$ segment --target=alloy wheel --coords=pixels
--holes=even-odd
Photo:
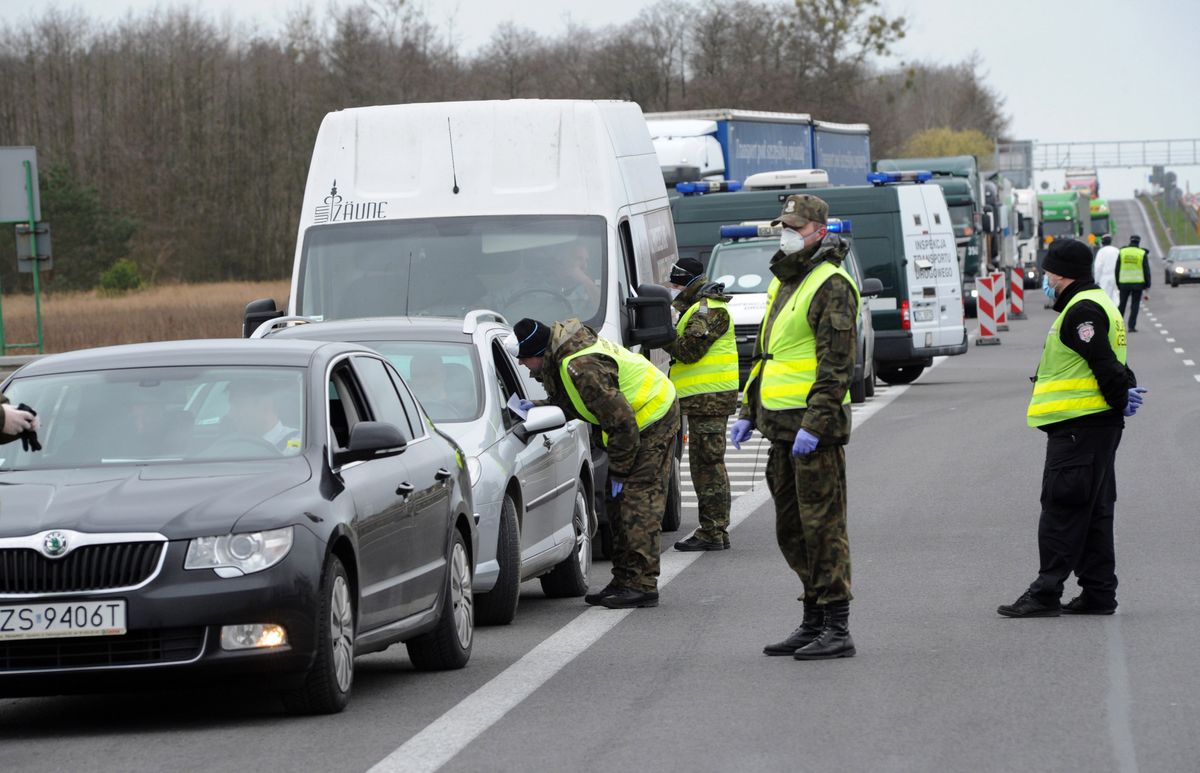
[[[333,584],[330,611],[330,632],[335,673],[339,689],[343,692],[349,691],[353,679],[354,639],[354,623],[353,610],[348,585],[344,577],[337,576]]]
[[[465,548],[461,543],[456,543],[453,548],[450,583],[451,600],[456,632],[461,647],[466,648],[470,646],[473,633],[474,618],[473,611],[473,595],[471,587],[471,572]]]

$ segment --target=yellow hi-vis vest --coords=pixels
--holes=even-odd
[[[1117,280],[1118,284],[1133,284],[1142,285],[1145,281],[1144,269],[1143,265],[1147,251],[1143,248],[1132,246],[1126,246],[1119,251],[1119,268]]]
[[[769,284],[767,305],[759,335],[762,356],[754,365],[747,380],[743,402],[748,402],[752,381],[760,379],[759,394],[762,407],[771,410],[804,409],[807,405],[807,397],[816,379],[817,366],[815,334],[807,320],[810,305],[818,289],[834,274],[844,277],[854,290],[856,300],[855,315],[861,301],[857,287],[848,273],[840,266],[824,261],[812,269],[775,319],[768,341],[766,330],[780,282],[777,277]],[[851,402],[848,389],[842,404]]]
[[[731,321],[728,329],[710,347],[703,357],[695,363],[676,362],[671,365],[669,375],[679,398],[700,394],[736,391],[738,387],[738,357],[734,328]],[[723,309],[728,315],[728,304],[723,300],[707,298],[691,306],[680,319],[676,327],[679,336],[683,335],[688,322],[703,303],[710,308]]]
[[[1073,305],[1082,300],[1091,300],[1099,305],[1108,317],[1109,327],[1108,336],[1109,342],[1119,361],[1124,365],[1127,356],[1126,333],[1121,313],[1104,290],[1097,288],[1080,292],[1073,297],[1051,327],[1043,349],[1031,400],[1027,410],[1027,422],[1030,427],[1037,427],[1087,415],[1104,412],[1111,408],[1104,398],[1091,368],[1083,357],[1062,343],[1059,333],[1061,321]]]
[[[569,365],[577,357],[592,354],[603,354],[615,360],[619,370],[619,389],[632,407],[639,430],[643,429],[659,419],[668,412],[676,396],[675,388],[665,374],[644,357],[601,338],[595,343],[565,358],[560,365],[561,377],[569,398],[577,413],[590,424],[599,425],[599,421],[585,406],[570,374]],[[602,441],[607,445],[607,433],[602,433]]]

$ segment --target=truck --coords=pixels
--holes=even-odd
[[[1064,171],[1065,183],[1064,191],[1083,191],[1091,200],[1099,197],[1099,185],[1098,174],[1095,168],[1083,167],[1069,167]]]
[[[243,319],[244,336],[283,315],[309,321],[387,316],[464,318],[479,308],[499,312],[511,325],[524,316],[549,322],[576,317],[607,339],[643,353],[665,370],[669,361],[660,347],[674,338],[669,291],[663,286],[678,258],[670,205],[640,106],[630,102],[599,100],[496,100],[373,106],[335,111],[325,115],[316,138],[300,213],[292,281],[286,310],[277,309],[273,298],[248,303]],[[607,456],[599,445],[593,448],[595,512],[604,520],[603,492],[607,490]],[[679,522],[679,447],[677,443],[663,528],[676,529]],[[564,286],[589,291],[570,295]]]
[[[985,207],[983,183],[975,155],[926,158],[879,159],[874,165],[878,172],[929,170],[933,175],[933,181],[942,187],[954,226],[956,244],[963,283],[963,299],[967,316],[975,316],[977,294],[975,280],[981,271],[981,262],[988,249],[984,218]]]
[[[848,124],[813,120],[809,114],[723,109],[710,109],[646,114],[647,124],[665,177],[677,180],[679,169],[693,167],[699,170],[700,179],[728,179],[741,181],[755,174],[785,170],[817,168],[826,171],[831,185],[861,185],[870,169],[870,127],[866,124]]]
[[[1037,195],[1033,188],[1020,188],[1013,191],[1014,207],[1017,217],[1016,261],[1022,272],[1023,286],[1028,289],[1036,288],[1040,282],[1038,271],[1038,235],[1041,221]]]
[[[1100,198],[1092,198],[1089,205],[1090,223],[1089,231],[1090,241],[1094,244],[1098,242],[1103,235],[1111,235],[1116,240],[1116,221],[1112,218],[1109,206],[1106,199]]]
[[[1041,283],[1041,269],[1045,255],[1051,244],[1058,239],[1085,239],[1085,234],[1090,225],[1090,200],[1085,190],[1071,190],[1054,193],[1042,193],[1038,195],[1041,224],[1039,248],[1037,262],[1039,273],[1037,283]]]

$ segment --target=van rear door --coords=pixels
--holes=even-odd
[[[904,185],[897,188],[905,247],[908,294],[913,346],[917,350],[959,345],[963,343],[964,322],[960,275],[952,223],[940,188],[932,185]]]

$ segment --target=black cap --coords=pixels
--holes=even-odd
[[[1140,235],[1134,234],[1130,236],[1130,245],[1140,245],[1141,238]]]
[[[1112,241],[1112,236],[1109,234],[1104,234],[1101,239],[1102,245],[1110,245]]]
[[[1093,255],[1091,249],[1083,242],[1073,239],[1059,239],[1052,243],[1046,255],[1043,265],[1044,270],[1067,278],[1078,279],[1091,278],[1093,274]]]
[[[550,339],[550,328],[545,324],[531,318],[524,318],[517,322],[513,329],[517,344],[517,357],[521,358],[543,356],[547,347]]]
[[[704,273],[704,268],[700,261],[694,258],[680,258],[673,266],[669,277],[669,281],[674,284],[685,286]]]

